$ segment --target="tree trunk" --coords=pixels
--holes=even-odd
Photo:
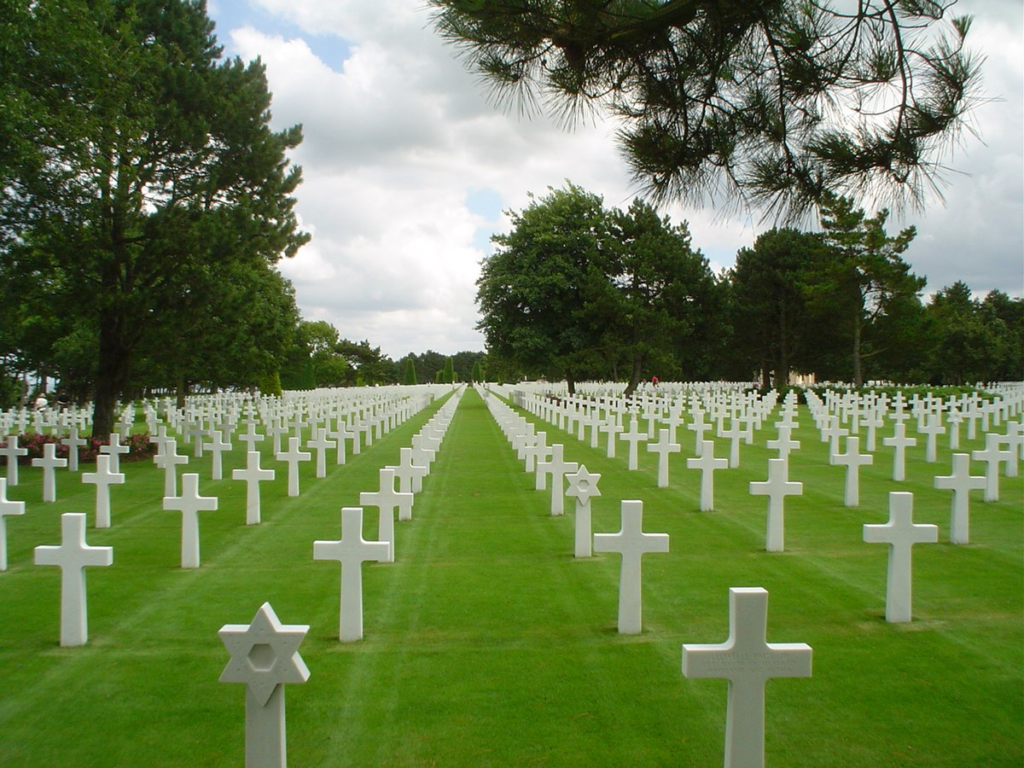
[[[776,369],[775,386],[777,388],[789,385],[789,353],[787,335],[787,327],[786,306],[783,301],[780,311],[779,344],[779,357]]]
[[[112,312],[101,315],[99,333],[99,355],[93,417],[93,436],[105,441],[112,432],[116,414],[114,413],[118,397],[126,388],[130,377],[131,353],[130,346],[125,338],[126,319]]]
[[[185,409],[186,399],[189,393],[189,381],[183,376],[179,378],[176,390],[176,408],[181,409]]]
[[[634,348],[632,359],[632,367],[629,381],[625,390],[623,396],[627,398],[632,397],[639,385],[642,371],[643,356],[639,349]]]
[[[861,352],[861,323],[858,317],[854,324],[853,345],[853,366],[854,386],[858,388],[862,387],[863,383]]]
[[[566,371],[565,378],[566,376],[568,395],[575,395],[576,391],[574,375],[570,371]]]

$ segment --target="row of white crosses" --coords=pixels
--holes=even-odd
[[[263,604],[250,625],[224,625],[219,634],[232,656],[220,681],[246,683],[246,764],[252,766],[282,766],[286,764],[284,684],[306,682],[310,673],[296,650],[309,626],[282,626],[269,604]],[[92,547],[85,542],[86,514],[69,513],[62,515],[62,545],[35,547],[35,564],[57,566],[62,569],[61,612],[61,646],[84,645],[88,639],[85,566],[110,566],[113,562],[113,547]],[[341,623],[341,640],[362,637],[361,564],[366,559],[385,559],[364,554],[381,548],[390,552],[393,545],[387,542],[366,542],[361,536],[362,508],[342,510],[343,541],[314,543],[314,559],[340,559],[343,569]],[[182,568],[199,567],[198,512],[217,509],[217,498],[199,496],[197,474],[184,474],[181,497],[164,498],[165,509],[178,509],[183,515]],[[6,480],[0,480],[0,524],[7,514],[23,514],[25,503],[6,500]],[[6,569],[6,537],[0,537],[3,556],[0,570]],[[109,455],[100,456],[97,464],[109,473]],[[443,410],[446,428],[452,409]]]
[[[872,455],[860,453],[860,439],[838,423],[850,423],[854,432],[861,424],[867,427],[869,448],[874,442],[874,427],[881,426],[879,411],[886,413],[886,397],[826,394],[827,407],[810,391],[808,398],[824,439],[830,442],[830,462],[846,468],[844,501],[847,506],[859,506],[859,468],[873,462]],[[1006,421],[1006,435],[986,433],[986,449],[970,454],[953,454],[953,475],[935,478],[936,487],[953,490],[952,542],[967,543],[967,491],[979,486],[979,479],[968,474],[968,462],[971,457],[985,463],[985,501],[998,501],[999,467],[1005,466],[1006,476],[1015,476],[1017,468],[1017,457],[1024,460],[1024,426],[1018,421]],[[917,419],[920,429],[929,436],[929,454],[933,453],[934,439],[938,432],[934,410],[942,411],[943,402],[930,397],[910,399],[910,414],[905,410],[906,400],[899,392],[893,401],[894,435],[883,442],[895,449],[894,480],[904,480],[904,449],[915,444],[917,439],[906,437],[904,422],[912,416]],[[993,401],[985,401],[975,394],[946,402],[946,406],[954,416],[958,408],[968,415],[970,425],[982,417],[988,429],[988,415],[995,424],[1018,416],[1024,408],[1024,388],[1015,385],[1002,389]],[[780,458],[787,459],[789,448],[800,446],[788,436],[790,427],[785,418],[778,424],[779,438],[768,443],[768,448],[778,448]],[[713,508],[713,487],[707,474],[722,465],[709,462],[702,479],[702,511]],[[764,490],[774,494],[773,486],[786,482],[780,469],[770,467],[769,484]],[[700,426],[702,416],[699,403],[690,402],[695,415],[691,427]],[[769,539],[777,538],[770,533],[780,527],[771,523],[772,516],[777,522],[779,515],[770,515]],[[839,452],[839,438],[848,436],[847,451]],[[693,459],[687,459],[691,466],[701,466]],[[736,444],[736,432],[728,434]],[[779,510],[774,498],[771,509]],[[951,439],[951,448],[960,441]],[[840,415],[830,416],[830,408]]]
[[[156,438],[159,448],[154,460],[165,469],[165,486],[164,509],[182,512],[181,568],[199,568],[200,564],[198,512],[217,511],[218,498],[201,496],[199,492],[199,474],[183,474],[181,495],[175,491],[175,467],[188,459],[176,454],[176,440],[161,436]],[[310,413],[310,421],[306,423],[301,412],[293,412],[289,427],[299,432],[308,425],[315,433],[306,445],[317,452],[317,479],[326,477],[326,450],[337,449],[337,463],[344,463],[344,439],[350,436],[336,411],[326,410]],[[255,432],[254,408],[249,408],[244,419],[248,431],[239,437],[248,445],[246,468],[232,471],[233,479],[245,481],[247,485],[246,524],[255,525],[261,523],[261,501],[259,483],[276,479],[276,471],[260,467],[260,452],[252,449],[255,443],[263,439],[263,435]],[[312,453],[301,449],[300,436],[288,436],[288,450],[277,452],[274,457],[288,465],[287,495],[294,498],[300,495],[299,464],[312,459]],[[381,430],[386,431],[412,415],[415,407],[424,407],[430,398],[388,400],[387,416],[381,419]],[[208,432],[211,440],[205,447],[215,451],[212,466],[214,480],[221,479],[220,451],[232,449],[232,444],[221,439],[222,431],[218,429],[205,430],[201,428],[192,430],[197,443],[202,440],[202,432]],[[191,424],[201,424],[204,420],[217,421],[232,431],[237,427],[236,413],[222,416],[201,417]],[[338,418],[338,441],[329,440],[330,427],[318,427],[322,418],[329,422],[334,418]],[[264,406],[269,407],[269,400],[263,400]]]
[[[112,547],[92,547],[85,542],[86,515],[81,513],[67,513],[62,516],[62,543],[58,546],[40,546],[35,549],[35,562],[39,565],[58,565],[62,570],[61,611],[61,645],[71,646],[85,644],[88,639],[85,566],[110,566],[113,561]],[[198,512],[218,509],[218,498],[199,495],[199,474],[185,474],[182,478],[182,494],[165,495],[163,508],[182,512],[181,568],[199,568],[200,562]],[[97,458],[96,472],[82,474],[82,481],[97,485],[96,528],[110,528],[109,485],[124,483],[125,476],[119,472],[118,459],[128,448],[119,444],[119,433],[115,433]],[[0,480],[0,571],[7,569],[6,516],[24,514],[24,502],[6,499],[7,478]],[[175,440],[162,435],[158,444],[170,469],[174,469]],[[247,522],[251,522],[251,507],[247,504]],[[63,465],[50,463],[49,470]],[[48,465],[38,465],[47,473]],[[44,473],[44,485],[48,482]],[[256,516],[258,523],[258,502]]]
[[[590,499],[601,495],[598,489],[599,474],[589,472],[586,466],[564,460],[561,444],[556,444],[549,449],[550,460],[535,459],[536,488],[545,491],[545,478],[551,477],[551,515],[563,515],[562,501],[566,495],[576,500],[575,517],[574,554],[577,558],[589,557],[595,552],[612,552],[621,554],[617,627],[620,634],[639,634],[642,630],[642,612],[641,565],[643,554],[669,551],[669,538],[667,534],[644,533],[642,526],[643,501],[629,500],[621,501],[621,530],[616,533],[592,533]],[[488,409],[515,450],[535,456],[531,451],[545,444],[545,432],[535,433],[532,424],[495,396],[486,395]]]
[[[986,447],[971,454],[953,454],[953,475],[935,479],[937,487],[954,490],[954,531],[966,531],[967,489],[978,485],[966,468],[970,458],[985,463],[985,501],[998,501],[1000,468],[1004,467],[1006,476],[1016,476],[1018,459],[1024,460],[1024,424],[1013,420],[1024,408],[1024,387],[1010,386],[1001,391],[989,402],[976,394],[946,401],[914,397],[908,403],[900,392],[893,400],[893,414],[888,414],[888,399],[883,396],[827,393],[825,402],[809,391],[810,409],[829,448],[830,463],[845,467],[844,504],[852,508],[860,505],[860,468],[873,463],[876,428],[884,425],[886,415],[895,423],[893,436],[882,439],[886,446],[894,448],[894,481],[905,480],[905,449],[917,444],[917,438],[907,437],[905,420],[916,418],[920,430],[928,436],[928,458],[934,458],[936,437],[940,433],[939,414],[945,406],[954,417],[958,409],[969,416],[971,425],[982,416],[987,430],[989,415],[994,425],[1005,421],[1006,434],[986,433]],[[712,419],[719,422],[719,435],[731,439],[729,467],[739,466],[739,439],[751,440],[752,432],[769,413],[775,402],[774,392],[761,399],[749,394],[714,392],[706,402],[691,392],[689,410],[693,421],[686,427],[696,433],[695,457],[686,459],[689,467],[702,470],[700,509],[705,512],[714,508],[714,471],[726,467],[725,461],[705,456],[703,434],[710,426],[704,422],[705,406]],[[680,402],[665,401],[659,404],[648,396],[640,407],[648,416],[648,434],[659,417],[669,427],[668,437],[662,429],[659,443],[648,444],[648,450],[659,453],[658,486],[668,485],[667,457],[679,445],[672,442],[671,431],[683,423],[679,412]],[[552,418],[569,407],[585,408],[584,401],[570,397],[557,401],[520,392],[515,399],[542,417]],[[787,398],[777,440],[767,442],[784,461],[799,443],[791,439],[790,432],[795,423],[788,421],[787,408],[796,408],[792,393]],[[769,551],[781,549],[781,507],[773,496],[769,519]],[[785,463],[781,468],[770,466],[768,485],[752,491],[776,494],[776,487],[787,483]],[[869,453],[861,453],[861,439],[856,430],[866,427]],[[609,414],[625,412],[628,407],[623,401],[609,407]],[[629,439],[643,439],[632,422]],[[603,426],[612,435],[616,429],[613,419]],[[959,532],[952,537],[955,543],[968,543]],[[721,427],[726,417],[734,422],[728,430]],[[846,437],[846,451],[840,451],[840,440]],[[610,442],[608,457],[615,456]],[[668,409],[669,417],[657,416]],[[636,459],[631,450],[630,467]],[[951,447],[960,443],[951,439]]]
[[[764,631],[767,593],[759,589],[732,589],[730,640],[719,646],[684,646],[683,674],[696,677],[726,677],[730,680],[726,736],[726,765],[763,765],[763,679],[753,668],[772,669],[776,676],[806,676],[810,674],[810,649],[801,644],[775,647],[766,644]],[[864,542],[889,544],[885,618],[889,622],[909,622],[912,618],[912,586],[911,547],[916,543],[932,543],[938,541],[938,526],[915,524],[912,518],[913,494],[893,492],[890,496],[890,519],[885,525],[864,525]],[[795,447],[789,435],[796,401],[789,401],[779,424],[779,438],[768,447],[780,449],[780,457],[769,461],[769,481],[749,484],[751,493],[768,495],[770,499],[766,550],[782,551],[782,501],[785,495],[802,493],[802,484],[786,481],[788,449]],[[953,474],[935,478],[935,487],[953,491],[951,529],[951,543],[968,543],[968,491],[986,488],[986,500],[997,500],[998,490],[991,487],[993,472],[987,472],[985,478],[969,476],[969,455],[953,454]],[[831,463],[847,466],[846,506],[859,505],[858,467],[871,463],[871,455],[860,454],[858,436],[848,437],[846,454],[836,451],[837,435],[832,431]],[[1013,455],[997,454],[987,462],[990,471],[999,460],[1015,465],[1020,447],[1016,437],[1021,427],[1011,422],[1006,436],[986,435],[986,450],[974,453],[974,459],[986,460],[998,450],[997,440],[1009,442]],[[751,649],[745,654],[738,649],[745,644],[738,638],[744,604],[755,606],[745,610],[749,623],[760,627],[760,631],[747,630]],[[937,418],[926,416],[923,432],[929,436],[927,460],[933,462]],[[897,419],[894,443],[899,451],[904,424]],[[770,663],[764,661],[777,652],[780,658]],[[701,509],[712,507],[705,498]],[[728,435],[737,445],[735,433]],[[1008,416],[1016,413],[1011,405]],[[742,721],[744,728],[733,726]]]
[[[687,458],[687,467],[701,471],[700,510],[707,511],[714,509],[714,471],[738,465],[738,439],[751,435],[755,426],[759,427],[775,403],[776,397],[774,392],[764,399],[751,395],[741,395],[716,392],[706,411],[697,395],[691,395],[690,411],[694,419],[686,428],[694,432],[696,441],[693,457]],[[629,406],[623,401],[593,404],[593,412],[586,422],[593,426],[591,447],[596,447],[596,435],[600,430],[608,436],[606,457],[615,458],[616,438],[629,444],[627,466],[631,471],[638,468],[638,443],[647,442],[647,452],[657,454],[657,487],[664,488],[670,485],[669,456],[683,449],[674,433],[684,422],[679,402],[666,404],[649,400],[638,406]],[[522,393],[513,399],[535,415],[556,425],[568,414],[571,422],[570,408],[586,408],[587,404],[580,400],[568,399],[569,407],[549,398]],[[714,457],[714,442],[703,436],[713,426],[703,418],[708,412],[719,424],[719,434],[732,436],[731,460]],[[747,424],[743,429],[725,430],[720,426],[730,412],[734,424],[742,420]],[[640,430],[637,414],[642,411],[646,413],[647,431]],[[648,440],[659,420],[668,426],[658,429],[658,441]],[[631,412],[628,431],[623,429],[619,421],[626,412]],[[530,454],[531,448],[527,445],[527,471],[531,471]],[[538,478],[538,488],[543,489],[543,477]],[[537,450],[548,450],[542,443]],[[523,439],[530,441],[529,433]],[[605,417],[599,414],[605,409]]]
[[[363,507],[343,507],[341,511],[341,539],[315,541],[313,547],[313,560],[333,560],[340,563],[341,571],[339,618],[339,641],[354,642],[363,638],[362,563],[367,562],[393,562],[395,543],[393,518],[396,505],[407,509],[407,519],[411,519],[413,490],[394,492],[394,480],[399,476],[413,488],[414,479],[427,473],[464,391],[460,389],[438,411],[413,439],[413,449],[404,455],[399,467],[385,467],[380,473],[382,487],[378,492],[361,494],[359,503],[378,506],[380,515],[377,541],[363,539]],[[405,467],[405,456],[412,461]]]
[[[767,591],[761,588],[731,588],[730,593],[730,635],[724,643],[713,645],[683,644],[682,674],[689,678],[726,678],[729,682],[726,727],[725,766],[758,766],[764,764],[764,691],[767,680],[779,677],[810,677],[812,649],[804,643],[775,644],[767,642]],[[642,625],[641,566],[643,554],[669,551],[669,535],[645,533],[642,526],[643,501],[628,500],[621,503],[621,530],[615,534],[593,534],[593,551],[619,553],[621,557],[618,618],[618,632],[625,634],[640,633]],[[531,425],[496,397],[489,397],[488,404],[490,411],[514,447],[529,433]],[[595,485],[600,476],[589,473],[583,465],[569,477],[570,486],[566,494],[577,499],[577,518],[585,510],[589,522],[589,498],[600,494]],[[576,555],[580,557],[580,540],[576,538]]]
[[[282,625],[269,603],[264,602],[249,625],[224,625],[219,634],[231,657],[220,678],[221,682],[246,684],[245,708],[246,766],[277,768],[285,766],[287,761],[284,684],[307,682],[310,672],[296,649],[309,630],[309,625]],[[362,636],[362,563],[368,561],[391,561],[394,541],[368,541],[362,538],[362,507],[341,509],[342,538],[337,541],[314,541],[314,559],[338,560],[342,568],[339,631],[339,639],[343,641],[359,640]],[[381,469],[382,490],[376,495],[361,494],[361,502],[380,505],[381,517],[393,516],[393,508],[383,497],[386,481],[393,492],[395,468]],[[458,395],[437,413],[424,429],[433,439],[439,430],[442,437],[458,399]],[[429,467],[417,467],[424,471],[415,475],[421,478]]]

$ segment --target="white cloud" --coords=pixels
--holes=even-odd
[[[528,192],[540,194],[569,180],[604,197],[606,205],[625,207],[636,192],[614,141],[615,123],[597,120],[567,132],[543,115],[524,120],[493,107],[483,86],[436,36],[421,0],[251,0],[252,25],[218,26],[218,35],[230,53],[247,59],[260,55],[267,66],[276,127],[303,123],[305,140],[293,155],[305,172],[296,207],[315,239],[281,269],[294,283],[304,317],[331,321],[345,337],[378,345],[392,357],[429,348],[444,353],[483,348],[483,337],[476,331],[475,284],[491,232],[509,227],[507,217],[473,213],[471,200],[480,190],[499,199],[501,210],[521,210],[529,203]],[[970,36],[988,54],[986,92],[1008,99],[983,106],[974,117],[986,143],[969,138],[951,165],[972,175],[951,177],[947,208],[931,204],[927,212],[892,221],[890,229],[916,224],[920,235],[906,255],[918,273],[928,275],[931,291],[961,278],[982,292],[997,287],[1019,295],[1023,288],[1021,210],[1024,203],[1020,94],[1024,86],[1019,46],[1023,24],[1018,0],[971,0],[962,10],[979,15]],[[674,221],[688,220],[694,243],[717,268],[731,265],[737,248],[749,245],[766,226],[753,215],[721,219],[713,210],[685,210],[677,205],[666,208]],[[330,65],[316,55],[332,48],[347,57]]]

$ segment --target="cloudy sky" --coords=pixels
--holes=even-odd
[[[607,207],[626,207],[636,192],[613,140],[615,123],[600,121],[568,131],[542,115],[526,118],[494,108],[480,82],[435,35],[422,0],[207,0],[218,38],[228,55],[263,59],[273,97],[274,127],[303,124],[305,140],[292,156],[303,168],[304,181],[297,194],[301,223],[314,237],[295,258],[281,263],[281,271],[293,282],[304,319],[331,321],[345,338],[369,341],[393,358],[430,349],[446,354],[484,348],[474,299],[480,261],[490,252],[490,235],[508,229],[507,210],[521,211],[528,203],[527,193],[543,194],[568,180],[602,196]],[[1019,297],[1024,291],[1024,6],[1019,0],[960,0],[958,11],[974,15],[973,47],[985,56],[985,92],[991,99],[973,115],[980,139],[969,136],[946,163],[952,168],[944,203],[933,199],[925,212],[890,219],[889,232],[914,224],[919,234],[904,256],[933,292],[961,278],[980,294],[996,288]],[[689,224],[694,243],[718,270],[732,265],[736,251],[772,225],[756,214],[723,219],[713,211],[668,207],[662,212]]]

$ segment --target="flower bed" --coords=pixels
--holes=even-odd
[[[69,447],[60,442],[62,438],[51,434],[27,433],[19,436],[19,446],[28,450],[28,454],[19,458],[19,464],[30,464],[31,460],[43,456],[44,446],[49,443],[56,444],[56,457],[67,458],[69,454]],[[130,462],[148,459],[156,453],[156,444],[151,442],[149,433],[137,433],[130,436],[126,442],[121,444],[129,446],[129,452],[121,456],[121,462]],[[87,439],[86,445],[79,447],[79,462],[84,463],[95,463],[96,456],[100,453],[100,447],[108,443],[97,438]]]

